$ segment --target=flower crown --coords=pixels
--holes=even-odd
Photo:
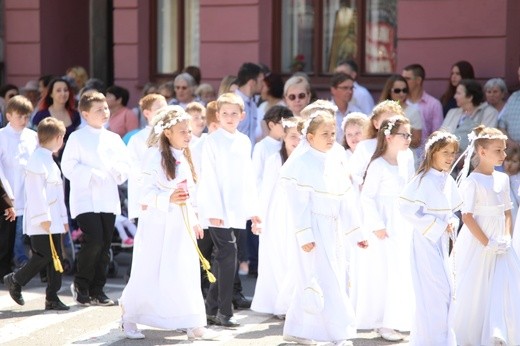
[[[164,130],[169,128],[183,121],[187,120],[191,120],[191,116],[187,113],[179,106],[167,106],[157,114],[157,117],[164,118],[168,114],[175,112],[175,115],[169,121],[165,122],[161,119],[154,126],[154,133],[159,136]]]
[[[390,121],[392,120],[389,120],[385,128],[384,127],[384,132],[385,136],[389,136],[391,133],[392,128],[395,126],[396,120]]]
[[[315,112],[311,114],[307,120],[305,120],[302,130],[302,135],[305,140],[307,134],[308,128],[313,119],[320,115],[320,112]]]
[[[297,127],[297,122],[285,120],[286,119],[282,119],[281,123],[282,123],[283,128],[286,129],[290,128]]]
[[[489,135],[491,134],[476,135],[474,131],[473,131],[468,134],[468,139],[470,143],[474,142],[475,140],[482,139],[496,139],[507,140],[508,138],[506,135],[502,134],[495,134]]]
[[[429,139],[427,141],[425,144],[425,152],[427,152],[432,145],[437,142],[441,140],[451,138],[457,140],[457,137],[454,135],[448,132],[439,132],[439,133],[433,136]]]

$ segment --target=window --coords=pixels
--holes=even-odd
[[[165,75],[172,74],[186,66],[191,65],[199,65],[199,47],[200,37],[199,14],[199,0],[157,0],[153,2],[152,13],[155,19],[152,23],[155,32],[152,50],[154,53],[152,60],[152,67],[155,75]]]
[[[397,0],[282,0],[281,2],[275,1],[275,17],[278,10],[280,20],[274,20],[275,26],[273,33],[281,32],[280,38],[274,41],[279,43],[279,51],[274,53],[280,57],[275,57],[273,65],[283,73],[293,73],[297,71],[303,71],[314,76],[324,75],[332,73],[337,63],[342,60],[353,59],[358,62],[363,74],[384,74],[393,72],[396,65],[397,19],[396,11],[397,7]]]

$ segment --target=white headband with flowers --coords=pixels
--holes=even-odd
[[[284,129],[293,128],[293,127],[297,127],[297,123],[293,121],[287,121],[289,120],[282,119],[282,122],[281,122]]]
[[[439,132],[439,133],[433,136],[429,139],[427,141],[425,144],[425,152],[427,152],[432,145],[437,142],[441,140],[451,138],[457,140],[457,137],[454,135],[448,132]]]
[[[478,135],[472,130],[468,135],[469,142],[466,149],[459,157],[455,162],[450,171],[450,175],[454,168],[463,157],[465,157],[463,166],[457,177],[456,181],[459,186],[462,182],[467,176],[471,165],[471,159],[475,150],[475,141],[481,139],[495,139],[506,140],[509,138],[503,134],[486,134]]]
[[[391,133],[392,128],[395,126],[396,120],[392,121],[389,120],[385,128],[384,127],[384,132],[385,136],[389,136]]]
[[[156,115],[161,117],[175,110],[176,114],[173,118],[166,122],[160,120],[155,124],[154,129],[154,133],[158,135],[162,133],[164,130],[169,128],[183,121],[187,120],[191,120],[191,115],[185,112],[181,107],[177,106],[169,106],[162,110]]]
[[[307,134],[308,128],[313,119],[320,115],[320,112],[315,112],[311,114],[307,120],[305,120],[302,130],[302,138],[305,139]]]

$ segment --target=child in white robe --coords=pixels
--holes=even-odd
[[[57,294],[61,287],[62,281],[62,274],[53,266],[53,257],[50,244],[52,240],[57,254],[61,258],[61,234],[68,232],[68,219],[64,199],[63,183],[60,170],[53,158],[53,153],[57,153],[63,145],[63,140],[65,133],[65,126],[63,122],[51,117],[42,120],[38,126],[38,137],[40,146],[34,152],[26,163],[25,188],[26,202],[24,212],[24,231],[30,238],[33,254],[25,265],[19,270],[4,277],[4,281],[8,288],[11,296],[19,305],[25,305],[20,289],[42,270],[46,270],[47,276],[47,285],[45,297],[45,310],[66,310],[70,309],[59,298]]]
[[[148,94],[139,100],[139,106],[142,113],[147,122],[147,126],[131,137],[127,145],[131,167],[128,179],[128,219],[138,219],[141,209],[139,204],[141,177],[142,169],[146,159],[146,154],[148,147],[146,143],[152,129],[151,122],[157,111],[161,108],[167,106],[166,98],[159,94]]]
[[[375,106],[369,119],[369,123],[365,129],[364,139],[357,144],[356,149],[349,161],[350,163],[350,169],[353,183],[358,187],[362,185],[365,172],[369,162],[375,150],[377,142],[377,133],[383,121],[394,115],[404,115],[404,112],[398,102],[389,100],[386,100]],[[413,155],[410,150],[410,155]]]
[[[355,112],[347,114],[343,120],[342,125],[341,125],[344,133],[343,144],[346,154],[347,162],[349,162],[356,148],[358,143],[362,140],[365,130],[368,125],[369,121],[368,117],[364,114],[359,112]]]
[[[410,345],[426,346],[456,346],[456,341],[454,332],[449,322],[449,311],[452,298],[452,275],[450,270],[448,249],[450,234],[454,239],[454,232],[457,232],[459,221],[453,213],[460,209],[462,202],[455,180],[449,174],[451,167],[458,152],[458,139],[453,135],[444,131],[436,131],[430,135],[425,145],[425,159],[422,163],[416,175],[401,193],[399,201],[401,213],[414,227],[411,258],[416,307],[414,321],[410,335]]]
[[[358,328],[363,329],[375,328],[382,338],[391,341],[397,341],[405,337],[395,330],[410,331],[414,306],[410,262],[410,252],[412,231],[411,226],[401,216],[397,202],[399,195],[414,173],[413,166],[399,161],[399,154],[408,150],[411,139],[411,132],[408,119],[398,115],[383,121],[378,133],[376,149],[368,166],[361,193],[361,204],[365,231],[369,232],[369,246],[364,256],[358,256],[359,261],[366,272],[357,272],[356,295],[355,304]]]
[[[520,262],[516,253],[510,248],[511,240],[511,205],[508,176],[504,173],[495,170],[496,166],[502,165],[506,155],[505,151],[507,138],[500,130],[480,125],[470,132],[467,159],[462,170],[460,189],[463,198],[462,219],[464,223],[451,254],[454,265],[455,289],[453,308],[453,321],[458,345],[520,345]],[[464,177],[474,150],[477,164],[472,173],[466,179]]]
[[[355,213],[350,213],[356,203],[344,161],[337,160],[337,154],[333,149],[335,142],[335,118],[327,111],[318,111],[310,115],[303,130],[305,140],[300,144],[298,156],[291,156],[282,169],[280,178],[287,196],[290,222],[295,239],[294,243],[297,259],[293,268],[295,285],[294,294],[287,312],[283,333],[284,340],[307,344],[317,341],[332,342],[337,345],[347,345],[352,343],[348,340],[356,336],[354,312],[347,293],[346,282],[345,253],[344,249],[346,234],[350,235],[349,240],[360,243],[363,239]]]
[[[260,201],[261,215],[264,226],[259,235],[259,267],[254,296],[251,307],[254,311],[273,314],[281,318],[285,315],[292,295],[293,279],[291,275],[293,266],[292,262],[294,258],[291,254],[294,244],[288,245],[288,221],[285,195],[280,187],[279,181],[280,169],[300,142],[300,134],[297,129],[300,118],[293,117],[281,120],[285,135],[280,150],[267,158],[265,165],[260,193]],[[257,143],[255,150],[259,147]]]
[[[147,207],[141,213],[134,246],[133,261],[130,279],[122,294],[120,301],[122,309],[122,326],[127,339],[141,339],[145,337],[137,328],[136,323],[171,330],[186,328],[189,339],[213,339],[218,336],[215,332],[205,328],[206,320],[204,302],[200,288],[199,259],[196,248],[196,238],[202,237],[203,233],[189,199],[196,178],[188,146],[191,136],[189,124],[190,116],[179,106],[166,106],[158,112],[152,136],[158,136],[159,148],[149,152],[151,156],[144,167],[141,204]]]

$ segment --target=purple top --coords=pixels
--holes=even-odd
[[[76,130],[81,123],[81,119],[80,115],[78,111],[74,110],[72,114],[71,120],[71,124],[70,125],[66,127],[66,132],[64,138],[64,143],[66,143],[68,138],[73,131]],[[41,121],[45,118],[50,117],[51,115],[48,109],[38,111],[33,118],[32,123],[32,125],[36,128],[40,121]]]

